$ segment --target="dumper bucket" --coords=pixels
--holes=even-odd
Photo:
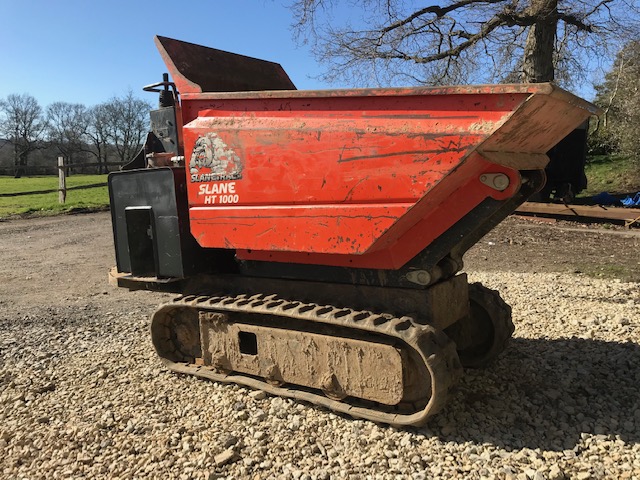
[[[215,65],[232,65],[221,51],[199,50],[159,38],[161,52],[181,92],[191,232],[202,247],[235,249],[239,259],[397,270],[457,226],[458,237],[512,211],[543,183],[543,170],[548,160],[546,152],[597,110],[594,106],[552,84],[542,84],[307,91],[295,91],[279,65],[244,57],[234,65],[242,65],[236,78],[230,69],[222,80],[200,69],[221,70]],[[221,85],[237,91],[245,82],[228,79],[248,77],[246,66],[266,66],[262,84],[258,81],[245,90],[266,89],[261,91],[219,92]],[[188,51],[189,61],[181,56]]]

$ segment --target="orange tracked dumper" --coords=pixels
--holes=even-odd
[[[222,382],[232,382],[278,395],[308,401],[348,415],[396,425],[420,425],[442,408],[463,367],[483,366],[503,350],[514,329],[510,308],[495,291],[467,281],[461,257],[471,246],[545,184],[546,152],[596,111],[592,105],[550,84],[297,91],[280,65],[158,36],[155,40],[172,78],[144,88],[160,93],[160,108],[151,112],[151,128],[144,149],[124,170],[110,175],[109,184],[117,265],[110,275],[112,283],[128,288],[175,292],[180,296],[152,314],[151,340],[163,362],[172,370]]]

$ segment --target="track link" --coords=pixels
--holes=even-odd
[[[265,391],[271,394],[309,402],[343,414],[396,426],[415,426],[424,424],[428,418],[442,409],[446,402],[450,389],[456,384],[462,373],[462,368],[456,352],[456,346],[444,333],[428,325],[417,324],[411,317],[396,317],[391,315],[285,300],[273,295],[255,295],[219,296],[202,296],[190,295],[179,297],[172,302],[161,306],[153,315],[151,328],[153,343],[164,364],[173,371],[227,383],[234,383]],[[422,362],[429,378],[423,379],[430,384],[429,395],[419,401],[405,402],[391,407],[350,397],[344,399],[330,398],[318,390],[287,385],[275,385],[267,380],[236,372],[226,372],[211,366],[198,364],[200,342],[197,321],[200,312],[226,314],[230,312],[251,315],[258,315],[265,320],[262,325],[278,328],[273,319],[293,320],[310,327],[318,325],[344,329],[365,335],[383,337],[401,345]]]

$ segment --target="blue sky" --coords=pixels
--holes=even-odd
[[[326,88],[330,86],[312,78],[320,73],[321,69],[307,49],[296,45],[291,33],[292,16],[283,0],[193,0],[188,2],[157,0],[151,1],[127,0],[92,1],[86,0],[0,0],[0,99],[12,93],[27,93],[35,97],[43,107],[56,101],[79,103],[91,106],[130,91],[155,104],[156,95],[141,92],[142,86],[159,81],[166,70],[153,41],[156,34],[276,62],[282,65],[299,89]]]
[[[315,78],[323,71],[307,48],[296,44],[291,33],[292,14],[286,6],[290,0],[192,0],[188,2],[161,0],[148,1],[132,0],[93,1],[89,0],[0,0],[0,99],[12,93],[26,93],[35,97],[43,108],[57,100],[91,106],[131,91],[154,104],[157,96],[140,91],[143,86],[161,80],[161,74],[166,70],[153,41],[155,34],[281,63],[298,89],[334,88],[347,85],[328,85]],[[341,7],[339,15],[348,15],[357,22],[357,15],[363,14],[360,8]],[[593,94],[589,80],[576,88],[578,94],[590,99]]]

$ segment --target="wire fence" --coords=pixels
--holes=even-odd
[[[69,191],[87,189],[108,186],[107,182],[103,182],[72,187],[68,187],[66,183],[66,178],[68,177],[70,169],[82,168],[84,167],[91,166],[95,167],[96,163],[88,164],[78,164],[68,165],[64,163],[64,157],[58,157],[58,165],[56,168],[58,172],[59,185],[57,189],[50,189],[34,191],[7,193],[0,193],[0,197],[12,197],[42,194],[46,194],[58,192],[59,194],[59,203],[65,203],[68,190]],[[114,166],[121,166],[120,163],[109,162],[107,165]]]

